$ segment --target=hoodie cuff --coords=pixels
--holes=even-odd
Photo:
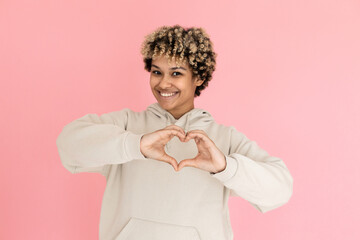
[[[232,178],[235,174],[237,170],[238,165],[237,160],[231,157],[227,156],[225,156],[227,164],[226,163],[226,168],[222,171],[218,173],[210,173],[210,175],[216,178],[222,182],[225,182]]]
[[[141,137],[145,134],[135,134],[129,131],[125,141],[125,150],[126,158],[131,160],[136,159],[146,159],[144,155],[141,153],[140,148],[140,143]]]

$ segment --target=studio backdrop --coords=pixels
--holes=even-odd
[[[41,1],[1,0],[0,5],[0,93],[1,125],[0,210],[0,239],[52,239],[98,239],[100,209],[106,181],[102,175],[94,173],[71,174],[61,163],[55,142],[64,125],[88,113],[100,114],[125,108],[142,111],[156,100],[152,94],[149,83],[149,73],[145,71],[140,52],[140,45],[145,35],[161,26],[179,24],[185,27],[203,27],[214,42],[214,51],[218,54],[216,69],[208,86],[195,101],[195,106],[209,111],[218,123],[234,127],[256,142],[271,155],[282,158],[294,178],[293,195],[288,203],[272,211],[262,214],[241,197],[229,197],[230,216],[235,239],[313,240],[324,239],[360,239],[358,228],[360,173],[359,175],[360,101],[358,91],[360,87],[360,2],[355,0],[271,1],[264,0],[248,1],[188,1],[125,1],[45,0]]]

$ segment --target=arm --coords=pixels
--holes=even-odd
[[[134,159],[145,159],[140,150],[140,141],[143,134],[135,134],[126,130],[128,109],[124,109],[120,111],[107,113],[101,115],[93,114],[88,114],[71,122],[64,126],[60,134],[57,138],[56,143],[61,160],[64,167],[73,174],[83,172],[96,172],[105,176],[108,168],[110,164],[121,164]]]
[[[280,158],[269,155],[266,151],[259,147],[255,141],[251,141],[243,134],[239,132],[233,127],[231,127],[231,143],[229,155],[225,156],[227,164],[225,169],[218,173],[211,175],[220,180],[226,187],[230,189],[230,196],[239,196],[245,199],[258,210],[263,213],[272,210],[281,206],[288,202],[293,192],[293,179],[289,171],[284,163]]]

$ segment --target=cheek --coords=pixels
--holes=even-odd
[[[150,79],[149,83],[151,87],[154,87],[156,84],[156,80],[154,78],[150,78]]]

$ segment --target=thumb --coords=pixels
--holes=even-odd
[[[192,167],[196,167],[196,165],[194,159],[186,159],[184,160],[183,160],[179,163],[178,170],[180,170],[184,167],[188,166]]]
[[[175,158],[172,157],[166,154],[165,153],[162,159],[163,161],[168,163],[173,166],[173,168],[176,170],[174,171],[178,171],[178,164]]]

